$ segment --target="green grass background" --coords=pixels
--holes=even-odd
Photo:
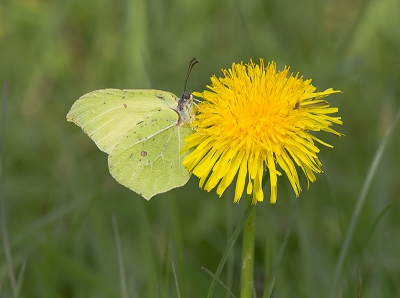
[[[255,286],[259,298],[272,277],[276,277],[272,297],[328,297],[346,231],[373,157],[400,106],[400,2],[396,0],[345,1],[309,0],[302,1],[126,0],[66,0],[62,1],[28,0],[1,0],[0,5],[0,77],[2,86],[7,79],[9,88],[4,137],[0,146],[5,153],[1,183],[2,209],[2,234],[0,252],[0,297],[177,297],[172,263],[175,268],[181,297],[206,297],[212,279],[201,267],[214,272],[244,209],[244,199],[238,204],[232,204],[233,188],[229,188],[222,198],[198,189],[198,179],[194,177],[183,187],[155,197],[149,202],[115,182],[108,172],[106,155],[76,126],[66,121],[65,117],[73,102],[87,92],[102,88],[155,88],[181,95],[189,59],[196,57],[202,61],[194,69],[188,83],[189,89],[202,88],[212,74],[221,75],[220,69],[230,67],[233,62],[263,59],[276,61],[280,70],[286,65],[312,82],[320,91],[330,87],[342,90],[343,94],[329,96],[331,106],[337,106],[344,122],[342,127],[335,127],[347,136],[340,138],[327,134],[318,134],[325,141],[334,145],[335,149],[321,148],[320,156],[325,174],[319,174],[309,189],[302,173],[303,193],[296,199],[286,178],[280,178],[277,204],[271,206],[268,201],[257,204]],[[400,297],[400,128],[396,127],[378,167],[359,217],[334,297],[357,297],[360,270],[362,279],[362,297]],[[239,292],[240,237],[220,278],[237,296]],[[293,224],[281,262],[278,257],[292,219]],[[121,249],[119,254],[113,226],[113,213],[117,223]],[[217,285],[214,297],[228,297],[224,289]],[[10,278],[11,263],[16,281]],[[123,267],[117,260],[123,255]],[[19,286],[19,296],[14,289]]]

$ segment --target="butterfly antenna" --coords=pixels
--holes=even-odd
[[[207,85],[209,83],[205,83],[201,85],[193,90],[194,91],[196,91],[201,88]]]
[[[186,92],[186,87],[189,76],[194,65],[198,63],[200,61],[196,58],[195,58],[191,59],[191,60],[189,64],[187,73],[184,86],[184,92]]]

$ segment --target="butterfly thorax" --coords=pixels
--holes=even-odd
[[[180,117],[178,124],[179,125],[187,123],[191,124],[194,118],[195,114],[193,108],[193,96],[191,92],[184,92],[182,96],[178,101],[177,111]]]

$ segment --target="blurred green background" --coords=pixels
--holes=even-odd
[[[120,271],[124,269],[128,297],[177,297],[171,263],[175,267],[182,297],[205,297],[212,279],[201,267],[214,272],[244,209],[244,199],[238,204],[232,204],[233,191],[231,186],[222,198],[198,189],[198,179],[194,177],[183,187],[155,197],[149,202],[115,182],[108,171],[106,155],[76,126],[66,121],[66,115],[73,102],[87,92],[103,88],[155,88],[181,95],[189,59],[196,57],[202,61],[194,68],[187,89],[202,88],[212,74],[221,75],[220,69],[230,67],[233,62],[263,59],[276,61],[280,70],[286,65],[308,79],[321,91],[331,87],[344,93],[328,97],[332,106],[337,106],[344,123],[343,127],[336,126],[346,137],[319,134],[320,138],[333,145],[335,149],[321,148],[320,156],[325,174],[319,174],[309,189],[302,173],[303,192],[297,200],[285,176],[280,179],[277,204],[271,206],[268,201],[257,204],[257,224],[255,286],[259,297],[272,276],[277,276],[272,297],[328,297],[343,238],[373,157],[400,104],[400,2],[396,0],[280,1],[146,0],[63,0],[1,0],[0,5],[0,80],[9,82],[5,134],[0,147],[5,151],[1,189],[6,208],[2,208],[2,233],[0,253],[0,297],[14,297],[5,248],[10,247],[14,276],[22,277],[19,297],[122,297]],[[359,269],[362,277],[362,297],[400,297],[400,157],[400,128],[396,127],[384,154],[362,210],[337,289],[337,297],[357,297]],[[240,240],[236,244],[221,278],[235,294],[239,294]],[[124,268],[118,262],[117,242],[113,228],[113,213],[117,219]],[[294,223],[281,263],[277,264],[278,253],[292,219]],[[214,297],[228,297],[222,286],[217,286]]]

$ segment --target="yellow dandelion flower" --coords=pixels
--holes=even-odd
[[[195,93],[195,96],[205,99],[198,104],[198,112],[193,124],[197,131],[186,139],[187,145],[184,150],[194,147],[194,151],[184,160],[184,165],[195,175],[200,178],[199,186],[209,191],[218,185],[217,193],[220,197],[237,175],[234,202],[238,202],[242,195],[247,180],[247,194],[253,194],[252,204],[263,201],[262,179],[265,169],[269,172],[271,192],[270,202],[275,204],[277,196],[277,177],[285,173],[291,184],[297,197],[301,191],[296,166],[302,169],[309,183],[316,180],[315,172],[320,174],[322,165],[317,156],[319,150],[314,141],[329,147],[334,147],[313,136],[309,131],[324,131],[340,136],[342,135],[331,128],[332,123],[342,124],[341,117],[330,117],[329,114],[336,113],[339,109],[331,107],[323,98],[331,94],[341,92],[330,88],[322,92],[315,92],[316,88],[311,84],[311,80],[303,80],[302,76],[292,74],[288,77],[289,67],[285,67],[283,71],[276,71],[276,63],[272,62],[265,67],[262,58],[259,66],[252,61],[248,64],[233,64],[229,70],[222,70],[224,78],[211,77],[212,84],[202,93]]]

